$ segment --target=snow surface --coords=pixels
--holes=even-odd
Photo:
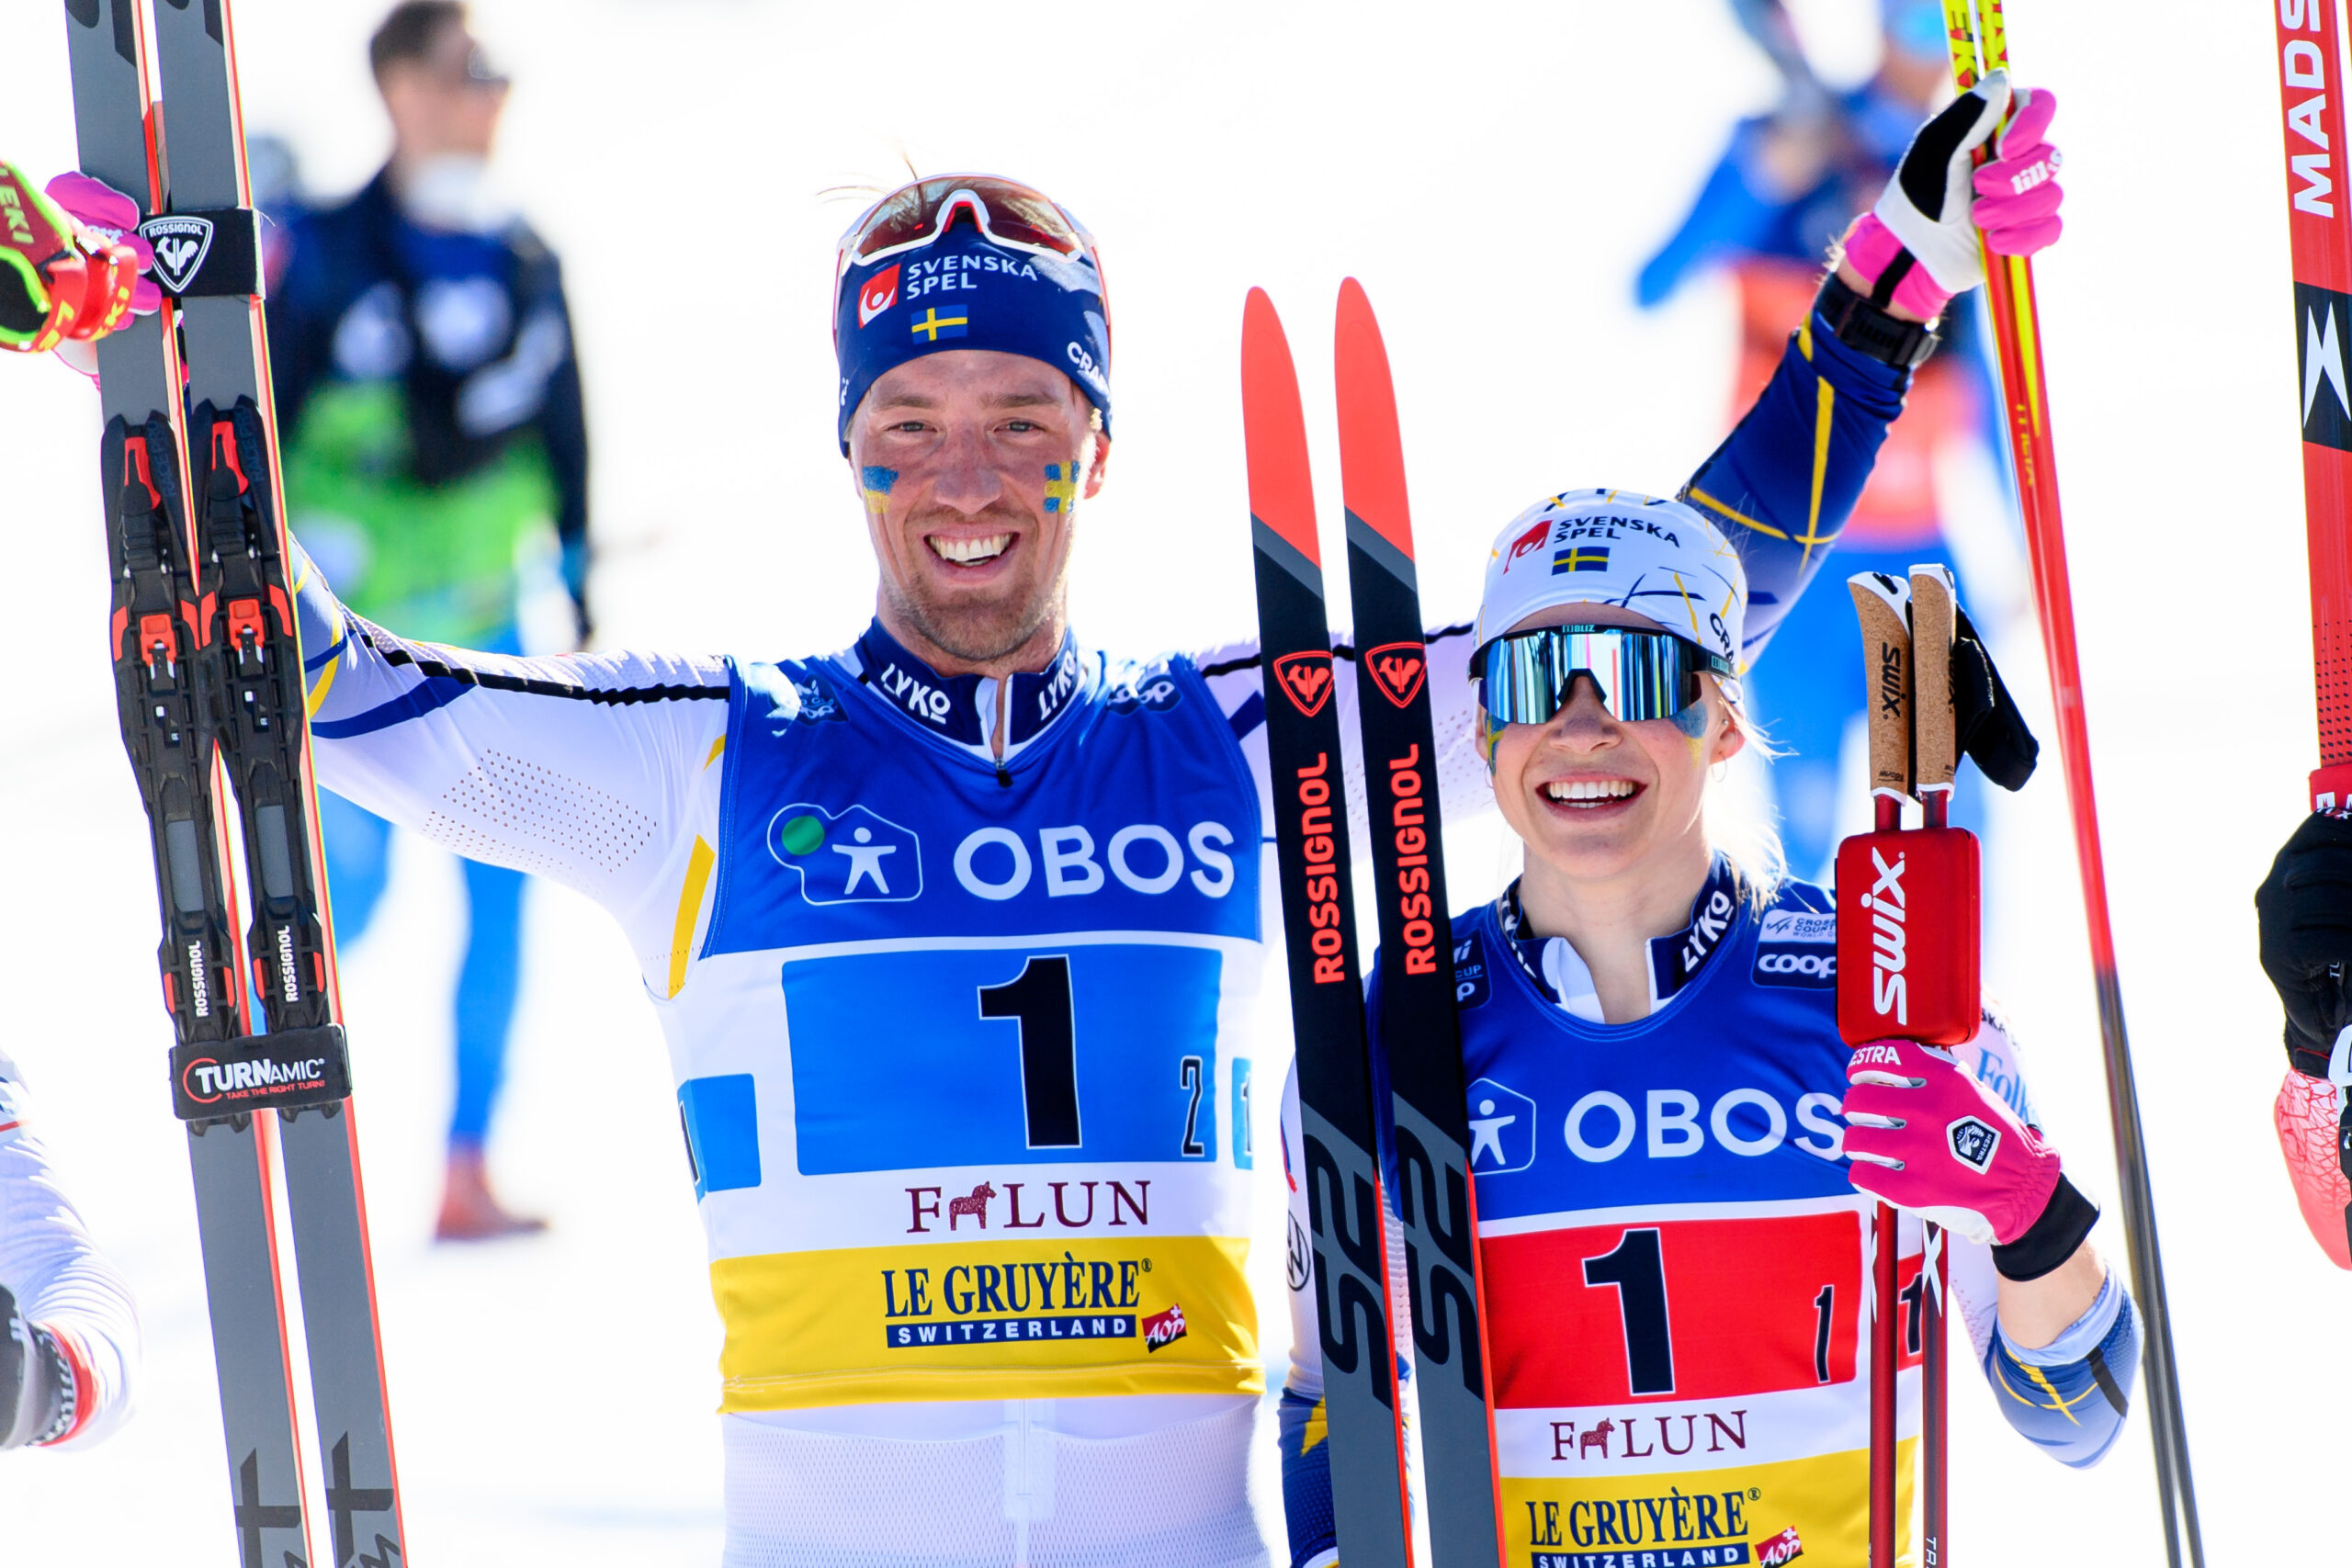
[[[1250,626],[1235,352],[1243,289],[1264,284],[1287,311],[1332,525],[1328,310],[1345,272],[1370,288],[1394,355],[1432,614],[1469,604],[1487,538],[1535,495],[1592,482],[1671,491],[1720,433],[1734,323],[1726,289],[1701,287],[1648,318],[1630,308],[1632,272],[1682,209],[1734,117],[1769,105],[1774,85],[1716,0],[1434,9],[1287,3],[983,12],[916,1],[869,10],[688,0],[480,6],[516,78],[502,166],[566,262],[590,384],[603,633],[610,642],[780,655],[845,644],[869,613],[873,568],[832,436],[827,263],[858,201],[820,190],[966,166],[1011,171],[1061,195],[1103,239],[1116,302],[1119,443],[1073,573],[1079,626],[1132,648],[1204,645]],[[2112,10],[2018,0],[2015,58],[2062,97],[2070,231],[2040,272],[2121,967],[2148,1128],[2210,1562],[2300,1560],[2335,1529],[2290,1465],[2338,1445],[2334,1344],[2352,1296],[2299,1223],[2269,1128],[2279,1014],[2256,964],[2249,893],[2299,813],[2312,745],[2278,104],[2265,8],[2155,3]],[[411,1555],[423,1563],[714,1562],[721,1534],[712,1311],[662,1054],[616,932],[564,889],[536,887],[512,1083],[492,1153],[512,1197],[556,1220],[546,1239],[467,1251],[427,1243],[449,1079],[447,997],[459,940],[454,863],[408,843],[377,929],[344,965]],[[183,1138],[167,1113],[145,840],[110,717],[91,391],[53,365],[0,367],[8,558],[0,755],[0,992],[51,1142],[93,1225],[138,1289],[147,1334],[143,1410],[124,1434],[91,1453],[0,1458],[0,1562],[233,1562]],[[2077,885],[2054,766],[2003,818],[1994,869],[1988,969],[2019,1020],[2047,1122],[2087,1187],[2113,1188]],[[1953,1537],[1962,1562],[2154,1562],[2161,1548],[2143,1420],[2098,1470],[2075,1475],[2027,1450],[1964,1373],[1955,1398]],[[385,138],[362,62],[373,7],[245,0],[235,8],[252,126],[292,136],[315,189],[348,189],[370,173]],[[37,172],[73,162],[62,34],[25,17],[0,104],[0,149]],[[1869,68],[1867,0],[1798,6],[1850,75]],[[1283,1352],[1278,1200],[1269,1186],[1257,1264],[1270,1362]],[[1449,845],[1461,899],[1491,890],[1507,863],[1491,825]],[[2047,712],[2031,642],[2009,638],[2011,681]]]

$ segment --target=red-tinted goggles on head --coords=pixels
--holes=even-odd
[[[936,242],[965,211],[986,239],[994,244],[1066,258],[1093,254],[1092,237],[1050,197],[1020,183],[993,175],[954,175],[919,180],[892,192],[870,208],[840,241],[836,276]]]

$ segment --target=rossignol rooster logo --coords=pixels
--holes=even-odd
[[[1330,654],[1322,650],[1304,650],[1277,657],[1272,667],[1277,684],[1302,716],[1314,717],[1329,698],[1333,684]]]
[[[1426,671],[1426,655],[1422,645],[1416,641],[1392,643],[1370,649],[1363,655],[1363,666],[1383,695],[1396,708],[1405,709],[1422,687]]]
[[[141,225],[138,232],[153,245],[156,273],[167,288],[175,295],[185,292],[201,267],[212,242],[215,227],[209,219],[184,216],[165,216],[152,219]]]

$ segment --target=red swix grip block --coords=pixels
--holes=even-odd
[[[1848,838],[1838,848],[1835,875],[1838,1033],[1851,1045],[1896,1036],[1939,1046],[1963,1043],[1976,1033],[1981,1011],[1979,851],[1974,836],[1961,829],[1881,830]]]

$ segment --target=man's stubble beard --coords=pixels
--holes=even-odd
[[[1017,587],[1004,599],[948,604],[926,600],[920,586],[904,589],[885,580],[882,590],[893,611],[932,645],[962,662],[983,665],[1004,660],[1023,648],[1063,611],[1072,536],[1066,531],[1064,557],[1050,577]],[[1018,536],[1023,544],[1035,547],[1038,530],[1024,525]],[[910,527],[917,549],[928,550],[918,527]]]

